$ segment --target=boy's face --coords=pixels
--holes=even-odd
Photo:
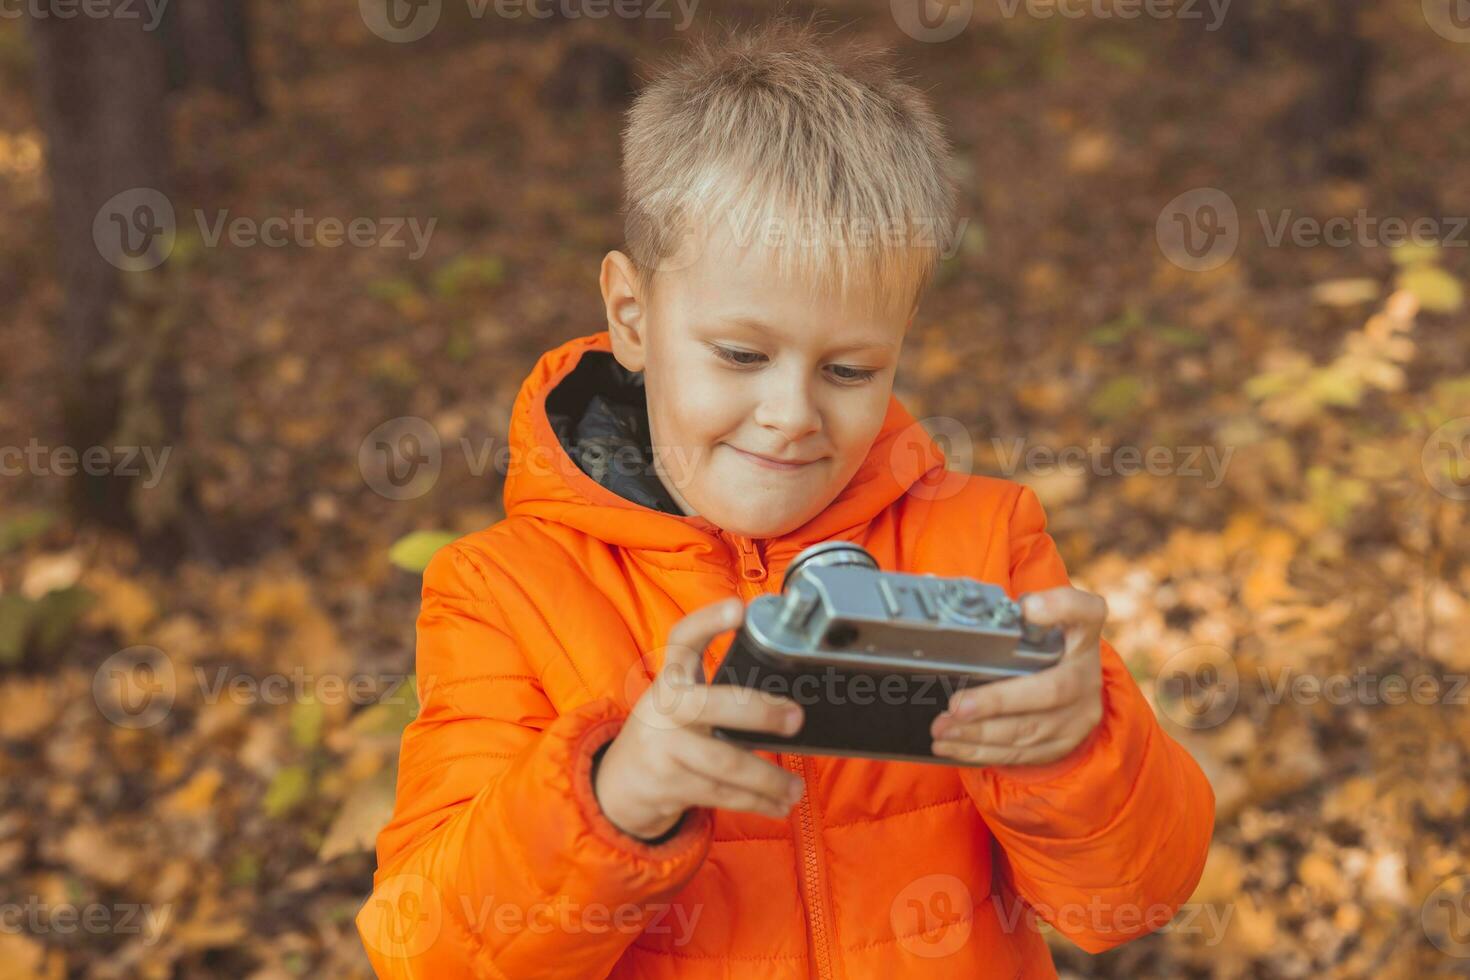
[[[776,274],[776,256],[767,246],[739,246],[719,222],[691,265],[658,274],[654,294],[646,304],[639,294],[631,261],[619,251],[605,256],[601,278],[614,354],[625,369],[644,371],[652,442],[659,477],[686,514],[699,514],[727,531],[761,538],[784,534],[811,519],[838,495],[863,461],[886,415],[903,338],[913,315],[908,307],[872,310],[861,303],[826,300]]]

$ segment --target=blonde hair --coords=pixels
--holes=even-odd
[[[699,39],[641,91],[631,107],[622,137],[627,251],[637,269],[640,287],[651,295],[654,279],[689,234],[719,220],[730,221],[733,234],[754,232],[760,244],[777,246],[779,270],[830,295],[846,296],[859,284],[880,307],[907,298],[915,307],[933,275],[952,227],[955,191],[948,173],[949,143],[924,94],[903,79],[884,48],[852,39],[832,44],[811,20],[804,24],[782,17],[749,31],[728,30],[716,40]],[[782,234],[794,219],[796,235]]]

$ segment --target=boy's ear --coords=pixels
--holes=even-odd
[[[601,264],[600,285],[604,301],[613,354],[618,362],[629,371],[643,371],[646,358],[644,305],[638,293],[638,282],[635,268],[630,258],[622,252],[614,250],[606,254]]]

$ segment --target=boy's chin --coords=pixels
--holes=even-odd
[[[752,506],[753,501],[746,500],[738,504],[731,503],[723,506],[717,502],[700,511],[709,520],[728,533],[757,538],[771,538],[786,534],[810,520],[822,507],[813,507],[809,500],[802,507],[793,502],[790,506]]]

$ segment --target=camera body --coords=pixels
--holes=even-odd
[[[748,605],[743,625],[709,684],[729,684],[786,696],[803,706],[804,726],[792,736],[716,727],[715,736],[750,748],[960,765],[960,761],[933,756],[930,726],[956,690],[1009,677],[1027,675],[1054,665],[1065,650],[1063,630],[1026,623],[1019,607],[999,586],[967,578],[881,571],[871,553],[849,541],[827,541],[804,549],[788,567],[780,594],[760,596]]]

